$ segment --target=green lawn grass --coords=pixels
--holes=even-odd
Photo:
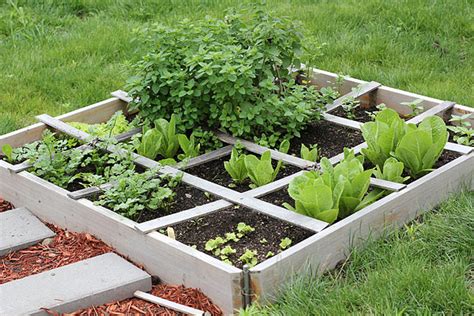
[[[137,0],[58,0],[19,1],[7,0],[0,3],[0,135],[34,122],[34,116],[43,113],[57,115],[108,98],[110,92],[122,88],[129,73],[129,65],[143,53],[133,42],[134,30],[152,22],[172,23],[177,20],[202,18],[206,15],[223,16],[226,8],[237,6],[241,1],[213,0],[192,1],[176,0],[157,1]],[[266,6],[272,13],[289,16],[301,21],[305,32],[326,45],[316,67],[366,80],[374,80],[386,85],[466,105],[474,105],[474,22],[474,6],[471,0],[393,0],[326,0],[268,1]],[[447,204],[435,215],[430,215],[412,236],[406,231],[389,236],[387,240],[372,243],[365,251],[356,250],[339,275],[328,275],[322,278],[301,277],[292,284],[272,308],[258,311],[286,315],[361,313],[448,313],[473,312],[472,305],[473,194],[465,194]]]

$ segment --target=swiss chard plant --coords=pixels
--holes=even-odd
[[[134,76],[128,80],[127,89],[133,100],[130,105],[132,109],[139,109],[142,117],[150,123],[161,117],[170,118],[173,113],[180,123],[178,132],[183,133],[202,126],[225,130],[236,136],[267,138],[273,146],[279,139],[299,136],[299,132],[308,122],[318,120],[325,103],[321,101],[321,94],[313,86],[298,83],[288,70],[290,66],[299,67],[304,51],[305,40],[300,32],[300,25],[291,19],[272,17],[257,7],[240,13],[228,12],[224,20],[209,18],[200,21],[178,20],[173,27],[154,25],[145,29],[137,36],[143,40],[142,46],[149,48],[149,52],[133,66]]]

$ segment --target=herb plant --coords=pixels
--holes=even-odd
[[[179,177],[160,176],[156,177],[157,170],[149,169],[141,174],[135,172],[131,173],[130,172],[119,175],[114,178],[115,185],[103,192],[95,203],[107,207],[120,214],[133,220],[137,220],[140,216],[142,212],[152,211],[160,209],[164,209],[173,201],[174,195],[173,189],[181,182]]]
[[[447,127],[450,131],[454,133],[453,139],[459,144],[467,146],[474,146],[474,128],[473,130],[472,125],[468,119],[473,114],[469,113],[460,116],[454,115],[451,117],[450,122],[457,123],[457,125]]]
[[[163,116],[169,119],[174,112],[179,123],[179,127],[181,134],[200,126],[225,130],[236,136],[267,138],[274,144],[280,137],[289,138],[299,135],[299,131],[310,121],[318,120],[323,104],[320,100],[320,94],[312,86],[297,84],[288,69],[291,66],[299,67],[305,41],[299,31],[300,25],[289,19],[272,17],[260,9],[252,9],[247,12],[235,13],[230,11],[223,20],[208,18],[197,22],[186,20],[177,22],[174,27],[155,25],[146,29],[142,33],[144,45],[150,47],[150,52],[134,65],[134,76],[129,79],[127,89],[132,99],[131,108],[139,109],[142,117],[151,122]]]

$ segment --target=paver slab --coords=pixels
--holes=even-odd
[[[25,248],[41,241],[44,239],[55,236],[55,233],[43,223],[26,208],[18,208],[16,209],[0,213],[0,257],[12,251]]]
[[[40,308],[46,308],[61,313],[71,312],[94,305],[99,305],[132,297],[135,291],[150,291],[152,284],[150,275],[114,253],[108,253],[102,255],[17,280],[0,285],[0,315],[46,315],[45,311]]]

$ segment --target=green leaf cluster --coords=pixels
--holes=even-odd
[[[418,125],[407,123],[400,118],[397,112],[391,109],[387,108],[377,114],[374,122],[370,122],[363,124],[361,128],[363,136],[369,147],[362,149],[362,154],[370,160],[375,165],[381,169],[388,158],[394,157],[401,161],[412,177],[416,178],[430,171],[441,154],[447,141],[448,137],[447,127],[444,122],[440,117],[436,116],[427,117]]]
[[[122,111],[117,111],[106,123],[94,124],[90,124],[79,122],[73,122],[67,123],[70,125],[95,137],[103,138],[104,137],[112,137],[128,131],[132,129],[137,122],[130,123],[125,116]]]
[[[254,155],[250,154],[245,156],[244,161],[247,172],[249,177],[252,182],[251,187],[253,188],[262,186],[274,181],[280,170],[282,166],[282,161],[278,161],[275,169],[272,164],[271,153],[270,151],[266,151],[261,155],[260,159]]]
[[[166,206],[172,202],[175,195],[173,190],[180,182],[180,177],[157,176],[157,170],[149,169],[143,173],[126,173],[113,177],[114,185],[109,189],[101,193],[95,204],[104,206],[124,216],[133,220],[137,220],[140,216],[142,212],[154,211],[160,209],[166,210]]]
[[[324,104],[322,94],[310,86],[298,84],[288,70],[290,66],[299,67],[304,40],[300,31],[300,25],[289,19],[274,17],[257,8],[241,13],[229,12],[224,19],[207,18],[199,21],[177,21],[173,27],[154,25],[142,31],[143,44],[150,48],[149,52],[133,66],[134,76],[129,79],[126,88],[132,98],[131,108],[140,110],[140,115],[150,122],[162,117],[168,118],[175,113],[182,133],[201,126],[225,130],[236,136],[244,136],[250,139],[254,136],[272,138],[274,144],[279,137],[288,138],[299,135],[299,131],[310,121],[318,120]]]
[[[295,200],[295,207],[285,203],[284,206],[301,214],[313,217],[332,224],[338,217],[343,218],[359,210],[373,202],[382,195],[378,194],[367,194],[370,183],[370,177],[373,170],[364,170],[363,165],[363,156],[356,157],[353,151],[345,149],[344,158],[340,163],[333,167],[327,158],[321,159],[321,171],[309,171],[291,181],[288,189],[289,195]]]

